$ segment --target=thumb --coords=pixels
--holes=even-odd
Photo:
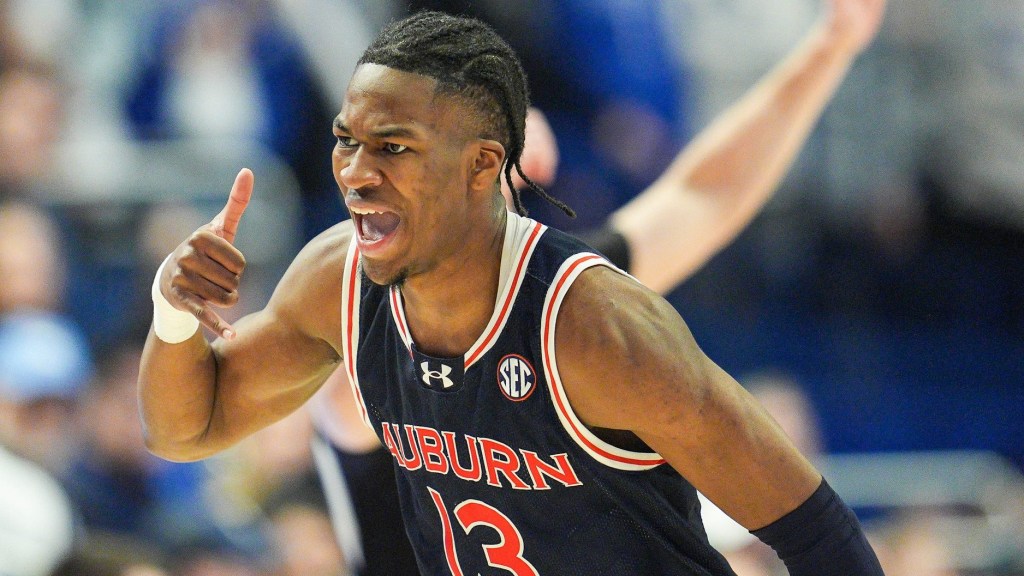
[[[238,174],[231,189],[227,203],[220,213],[210,222],[214,232],[233,244],[240,220],[251,198],[254,186],[254,174],[247,168],[243,168]]]

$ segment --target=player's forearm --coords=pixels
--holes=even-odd
[[[762,207],[778,185],[859,49],[822,21],[790,55],[692,142],[653,185],[611,216],[610,225],[625,238],[631,253],[631,273],[655,291],[665,292],[675,287],[736,236]]]
[[[752,216],[779,184],[858,53],[858,49],[823,23],[817,25],[793,51],[738,101],[725,111],[686,148],[662,177],[676,189],[706,195],[731,206],[735,212]]]
[[[183,461],[197,460],[215,453],[219,448],[209,445],[209,427],[214,409],[216,365],[212,350],[201,331],[197,331],[193,337],[181,343],[169,344],[162,341],[151,332],[147,340],[140,365],[139,384],[139,400],[144,434],[147,446],[153,453],[168,460]]]

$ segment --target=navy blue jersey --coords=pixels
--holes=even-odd
[[[460,358],[438,358],[419,352],[411,338],[404,315],[400,288],[375,285],[362,275],[355,241],[350,248],[344,274],[342,324],[345,367],[364,416],[393,457],[404,519],[422,574],[455,576],[636,574],[733,575],[724,559],[708,543],[701,521],[696,491],[656,453],[624,450],[601,440],[582,424],[570,407],[560,382],[554,352],[555,327],[561,301],[578,274],[595,265],[612,266],[577,240],[525,218],[510,214],[502,261],[502,275],[494,313],[478,341]]]

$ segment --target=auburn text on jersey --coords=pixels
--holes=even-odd
[[[530,450],[514,448],[494,439],[462,435],[461,441],[454,432],[436,430],[426,426],[404,425],[383,422],[381,426],[383,443],[402,468],[411,471],[422,469],[427,472],[445,475],[454,475],[460,479],[472,482],[485,481],[488,485],[523,490],[549,490],[554,482],[569,488],[582,485],[566,453],[543,456]]]

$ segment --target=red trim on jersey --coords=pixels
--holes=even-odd
[[[551,322],[559,295],[563,288],[567,289],[566,282],[578,267],[601,257],[593,254],[584,255],[570,265],[556,281],[551,298],[545,311],[542,329],[542,355],[546,371],[550,379],[549,385],[563,390],[560,381],[556,382],[557,377],[552,364],[553,350],[548,355]],[[594,443],[577,427],[572,410],[563,402],[562,395],[554,390],[552,396],[555,401],[557,409],[562,413],[564,420],[571,428],[571,432],[575,440],[582,444],[589,450],[607,459],[625,464],[652,468],[665,463],[665,459],[659,458],[644,459],[627,457],[613,453]]]
[[[359,250],[357,244],[352,251],[351,262],[348,267],[348,299],[346,303],[347,312],[343,318],[345,325],[345,339],[346,369],[349,379],[349,383],[354,392],[363,422],[369,424],[368,415],[356,377],[355,366],[356,362],[353,345],[354,339],[353,330],[355,314],[359,312],[355,308],[355,304],[357,292],[356,281],[358,274]]]
[[[498,316],[490,331],[477,347],[468,351],[464,363],[464,369],[468,369],[488,348],[501,327],[518,290],[510,289],[506,295]],[[531,249],[539,236],[543,226],[538,223],[534,223],[534,227],[522,249],[513,275],[506,285],[515,287],[525,267],[527,256],[531,253]]]
[[[352,320],[354,312],[355,297],[354,296],[359,256],[358,248],[356,248],[349,268],[348,294],[346,324],[346,354],[349,358],[348,367],[349,377],[355,379],[354,368],[353,345],[353,324]]]
[[[395,320],[400,333],[410,355],[410,357],[414,357],[411,347],[411,335],[404,322],[404,311],[400,299],[400,291],[393,286],[389,287],[389,294],[391,305],[392,314]]]

